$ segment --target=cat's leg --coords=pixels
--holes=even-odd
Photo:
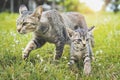
[[[86,54],[84,57],[84,73],[85,75],[89,75],[91,72],[91,60],[90,56]]]
[[[38,39],[34,39],[30,41],[27,45],[23,52],[22,58],[24,59],[28,58],[29,55],[32,50],[42,47],[46,42],[46,41],[41,39],[37,40]]]
[[[65,43],[61,42],[63,41],[58,41],[56,45],[56,48],[55,59],[56,60],[60,59],[62,55]]]

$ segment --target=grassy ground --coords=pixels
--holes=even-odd
[[[23,35],[18,34],[16,30],[16,22],[15,22],[18,15],[19,14],[16,14],[0,13],[0,80],[120,80],[120,32],[120,15],[118,14],[109,13],[99,14],[86,14],[85,17],[89,27],[90,26],[95,25],[96,27],[94,31],[95,41],[95,47],[93,48],[94,56],[95,54],[95,59],[92,63],[92,72],[91,76],[87,77],[82,74],[82,69],[77,72],[71,71],[68,67],[67,63],[69,59],[69,46],[65,46],[64,52],[62,57],[57,64],[53,63],[54,50],[55,46],[52,44],[47,43],[46,45],[45,45],[40,49],[35,50],[31,52],[29,59],[26,61],[22,60],[21,55],[22,55],[22,51],[32,36],[31,34]]]

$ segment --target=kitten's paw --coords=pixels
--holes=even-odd
[[[85,63],[84,68],[84,74],[86,75],[90,75],[91,73],[91,64],[89,63]]]
[[[74,61],[70,61],[69,63],[68,61],[68,65],[71,67],[75,62]]]
[[[91,74],[91,70],[85,70],[84,73],[85,75],[89,76]]]

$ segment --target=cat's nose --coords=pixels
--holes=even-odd
[[[86,44],[86,43],[87,42],[83,41],[83,45],[85,48]]]
[[[17,27],[16,28],[19,33],[20,33],[22,27],[20,26],[22,25],[17,25]]]
[[[17,29],[17,30],[19,33],[21,29]]]
[[[84,48],[86,45],[87,44],[83,44]]]

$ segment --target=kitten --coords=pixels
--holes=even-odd
[[[91,33],[92,29],[93,31],[94,26],[88,29],[80,28],[74,31],[68,28],[67,30],[69,37],[71,41],[70,57],[70,60],[68,64],[71,66],[76,62],[80,62],[80,60],[82,60],[84,65],[84,73],[87,75],[89,75],[91,71],[91,65],[92,55],[91,40],[92,40]]]

